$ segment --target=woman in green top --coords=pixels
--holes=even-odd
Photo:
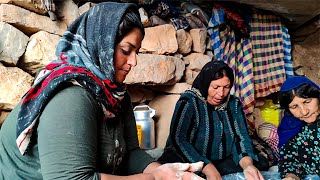
[[[198,178],[193,173],[187,172],[195,170],[191,164],[168,164],[164,165],[154,162],[152,158],[139,148],[137,138],[136,128],[130,99],[126,92],[126,87],[123,82],[131,67],[137,65],[136,54],[140,48],[144,33],[137,8],[134,4],[116,3],[109,2],[96,5],[77,19],[68,29],[59,42],[56,52],[58,59],[53,61],[39,72],[32,88],[28,91],[19,104],[6,119],[0,131],[0,179],[136,179],[182,179]],[[116,175],[130,175],[134,175],[123,177]]]

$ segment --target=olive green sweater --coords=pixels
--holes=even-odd
[[[106,121],[101,121],[101,110],[94,98],[80,86],[70,86],[60,91],[51,99],[40,116],[39,122],[31,140],[31,148],[22,156],[19,151],[16,144],[16,125],[20,104],[12,111],[2,126],[0,132],[0,180],[5,179],[30,179],[34,180],[41,179],[100,179],[99,173],[120,174],[120,175],[137,173],[142,172],[147,165],[153,161],[149,155],[139,148],[134,118],[129,96],[124,99],[122,105],[121,118],[118,118],[122,123],[118,126]],[[119,140],[125,146],[121,150],[123,157],[119,168],[111,163],[114,156],[110,158],[110,154],[105,153],[107,148],[109,150],[114,150],[117,143],[113,142],[116,133]],[[120,126],[120,131],[115,128]]]

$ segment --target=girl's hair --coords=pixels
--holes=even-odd
[[[116,39],[116,44],[122,40],[132,29],[137,28],[141,30],[142,35],[143,37],[145,33],[144,31],[144,27],[141,21],[139,13],[134,11],[130,9],[128,9],[125,14],[124,14],[120,23],[119,26]]]
[[[234,86],[233,85],[233,78],[234,80],[233,74],[232,72],[227,70],[227,68],[222,68],[218,70],[214,75],[211,80],[211,81],[213,80],[217,80],[223,78],[225,75],[230,81],[230,87]]]
[[[320,98],[320,91],[316,88],[313,86],[309,84],[302,84],[302,85],[289,91],[283,92],[281,92],[279,98],[280,102],[280,106],[286,110],[287,111],[288,111],[289,105],[296,96],[302,98]]]

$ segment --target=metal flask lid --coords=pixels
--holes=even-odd
[[[155,110],[151,108],[147,105],[137,105],[139,106],[135,106],[133,110],[134,111],[134,115],[136,120],[147,119],[148,119],[152,118],[155,114]]]

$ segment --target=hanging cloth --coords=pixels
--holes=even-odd
[[[221,9],[213,8],[212,12],[212,16],[208,24],[208,31],[210,38],[211,40],[212,38],[213,44],[212,49],[216,60],[221,60],[221,58],[222,50],[220,46],[221,42],[219,32],[220,34],[219,27],[220,25],[224,23],[224,11]]]
[[[292,49],[291,44],[290,36],[288,32],[288,30],[283,24],[282,26],[282,32],[283,42],[284,54],[284,58],[285,68],[286,78],[292,77],[294,75],[293,64],[292,66],[291,49]]]
[[[285,79],[284,51],[283,45],[282,30],[282,26],[281,22],[279,18],[273,15],[262,15],[255,13],[252,18],[251,23],[250,21],[251,31],[250,33],[252,41],[252,47],[254,70],[253,68],[255,91],[255,98],[264,97],[269,95],[280,90],[281,86]]]
[[[249,127],[251,131],[254,131],[254,123],[252,114],[255,102],[254,95],[254,85],[253,72],[252,51],[250,39],[242,39],[237,43],[234,32],[227,24],[225,30],[218,30],[224,22],[224,10],[215,8],[213,8],[212,12],[212,16],[209,22],[208,30],[210,37],[213,42],[212,48],[214,55],[217,60],[221,60],[228,64],[233,70],[235,75],[235,81],[234,86],[235,94],[241,101],[243,105]]]

